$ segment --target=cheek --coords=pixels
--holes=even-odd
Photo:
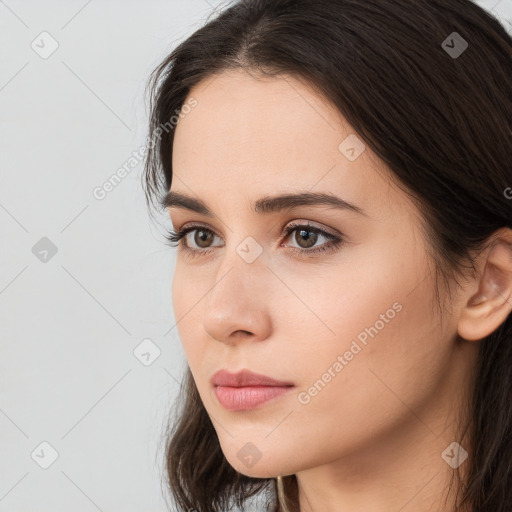
[[[323,328],[320,337],[318,324],[297,334],[302,341],[297,344],[289,363],[301,377],[301,392],[296,420],[325,433],[326,437],[335,429],[340,432],[339,441],[345,446],[351,446],[382,434],[383,430],[396,428],[397,424],[413,417],[412,411],[418,412],[434,395],[445,370],[448,359],[449,345],[443,337],[432,301],[431,281],[427,279],[413,290],[407,275],[383,277],[361,273],[357,278],[343,279],[344,283],[357,281],[364,292],[350,293],[346,288],[344,294],[331,283],[322,288],[331,299],[323,302],[322,317],[335,335]],[[315,300],[322,304],[320,294]],[[317,338],[311,342],[316,331]],[[314,300],[309,304],[314,308]]]
[[[201,326],[199,314],[201,310],[201,299],[206,291],[199,293],[197,286],[190,286],[190,281],[187,276],[186,272],[182,271],[177,264],[172,283],[172,300],[174,320],[179,338],[192,372],[201,353],[204,353],[205,344],[207,344],[209,339],[204,331],[200,329]]]

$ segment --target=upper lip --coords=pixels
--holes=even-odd
[[[276,387],[289,386],[293,386],[293,383],[280,381],[276,380],[264,375],[258,374],[246,369],[244,369],[236,373],[232,373],[226,370],[221,370],[212,375],[211,382],[213,386],[243,387],[256,386],[272,386]]]

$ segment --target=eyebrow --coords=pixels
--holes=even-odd
[[[290,193],[273,196],[266,196],[261,198],[254,202],[253,207],[255,213],[262,214],[267,214],[285,210],[289,210],[303,206],[326,206],[337,209],[350,210],[362,215],[368,215],[363,209],[335,195],[328,193],[318,193],[306,191],[307,192]],[[203,201],[176,191],[169,191],[160,202],[163,208],[167,208],[186,209],[210,217],[215,216]]]

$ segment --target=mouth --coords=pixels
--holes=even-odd
[[[252,372],[248,370],[243,370],[237,373],[231,373],[226,370],[221,370],[213,375],[211,383],[219,403],[228,410],[233,411],[241,411],[253,409],[263,404],[274,400],[289,392],[294,387],[293,383],[276,380],[270,377]]]
[[[222,406],[231,411],[239,411],[250,410],[277,398],[290,391],[293,386],[257,386],[239,387],[215,386],[214,390],[218,400]]]

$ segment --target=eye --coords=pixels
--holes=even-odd
[[[337,235],[332,234],[324,230],[309,224],[305,224],[291,223],[284,230],[285,239],[288,239],[292,233],[296,232],[294,239],[298,246],[290,246],[290,249],[301,256],[307,256],[328,250],[334,250],[343,243],[343,239]],[[189,254],[193,256],[205,255],[210,253],[215,246],[210,245],[217,235],[210,229],[204,226],[191,226],[177,231],[169,230],[166,236],[169,245],[175,247],[179,245]],[[318,247],[314,247],[321,237],[325,238],[328,242],[323,244]],[[190,237],[192,242],[196,247],[190,246]],[[194,236],[189,237],[190,233]]]
[[[292,250],[302,255],[321,252],[327,250],[333,250],[339,246],[343,241],[342,237],[326,232],[326,231],[309,224],[297,224],[292,223],[286,227],[286,238],[289,238],[291,234],[295,232],[293,239],[298,245],[298,247],[291,247]],[[322,237],[328,241],[328,242],[312,249],[318,240]]]
[[[216,235],[213,231],[205,227],[200,226],[198,227],[190,227],[175,233],[175,239],[178,243],[182,239],[188,243],[182,245],[188,249],[197,250],[189,245],[190,239],[192,239],[192,241],[198,248],[203,250],[211,248],[210,244]],[[193,237],[189,237],[190,234],[193,234]]]

